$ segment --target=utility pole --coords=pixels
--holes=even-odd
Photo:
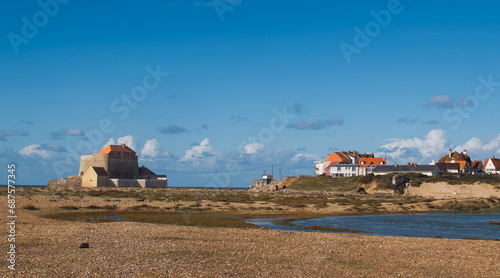
[[[272,173],[274,179],[274,170],[273,166],[275,165],[272,165]]]

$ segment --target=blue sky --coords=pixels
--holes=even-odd
[[[349,150],[378,153],[392,162],[404,163],[412,161],[427,163],[442,156],[450,148],[460,150],[466,148],[474,160],[500,155],[500,131],[498,126],[500,91],[500,68],[498,3],[494,1],[307,1],[162,1],[45,1],[27,3],[7,2],[0,5],[1,92],[3,108],[0,112],[0,160],[4,165],[15,162],[18,169],[18,182],[25,184],[46,184],[47,179],[77,174],[79,162],[74,157],[99,151],[106,143],[125,142],[135,147],[141,163],[160,173],[168,175],[171,186],[225,186],[246,187],[265,170],[269,173],[273,164],[287,169],[291,175],[313,174],[313,162],[334,151]]]

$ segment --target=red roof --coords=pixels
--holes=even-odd
[[[350,162],[350,158],[343,152],[335,152],[333,153],[328,155],[327,160],[327,161],[340,162]]]
[[[471,166],[472,169],[477,169],[481,170],[483,168],[482,163],[482,161],[472,161]]]
[[[135,154],[135,151],[123,144],[121,145],[110,145],[100,151],[99,153],[105,153],[116,152],[133,153]]]
[[[360,167],[366,167],[369,165],[376,165],[374,166],[386,165],[386,159],[384,158],[366,157],[362,157],[360,158],[359,159],[359,163],[358,163]],[[364,164],[361,163],[364,162]]]

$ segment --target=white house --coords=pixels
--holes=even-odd
[[[430,165],[435,165],[439,167],[443,175],[449,175],[456,176],[460,176],[460,164],[458,163],[436,163]]]
[[[330,168],[330,175],[334,178],[358,176],[358,171],[359,165],[357,164],[337,164],[335,165],[331,165]]]
[[[490,159],[486,159],[484,165],[484,171],[488,174],[500,174],[500,159],[497,159],[494,157]]]
[[[325,174],[325,169],[330,163],[330,161],[316,161],[315,164],[316,175],[321,175]]]

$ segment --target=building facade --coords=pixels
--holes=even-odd
[[[485,173],[490,174],[500,174],[500,159],[496,159],[494,156],[493,158],[487,159],[485,161],[484,165],[484,169]]]
[[[55,180],[49,180],[48,185],[55,187],[125,187],[160,188],[166,188],[168,184],[167,175],[158,175],[144,166],[139,168],[136,152],[124,144],[119,145],[109,145],[96,154],[82,156],[78,176],[71,176],[67,179]],[[71,186],[68,182],[71,181]]]
[[[456,151],[454,152],[450,149],[448,154],[442,157],[438,162],[441,163],[459,163],[460,165],[460,174],[464,174],[466,175],[471,174],[472,169],[471,164],[471,159],[467,154],[467,150],[464,150],[461,154]]]
[[[375,157],[373,153],[369,154],[366,153],[362,154],[356,151],[343,151],[339,152],[335,152],[327,155],[327,159],[324,161],[316,161],[315,164],[316,175],[330,175],[333,177],[363,176],[373,172],[374,169],[378,166],[382,166],[386,165],[386,158],[381,158]]]

